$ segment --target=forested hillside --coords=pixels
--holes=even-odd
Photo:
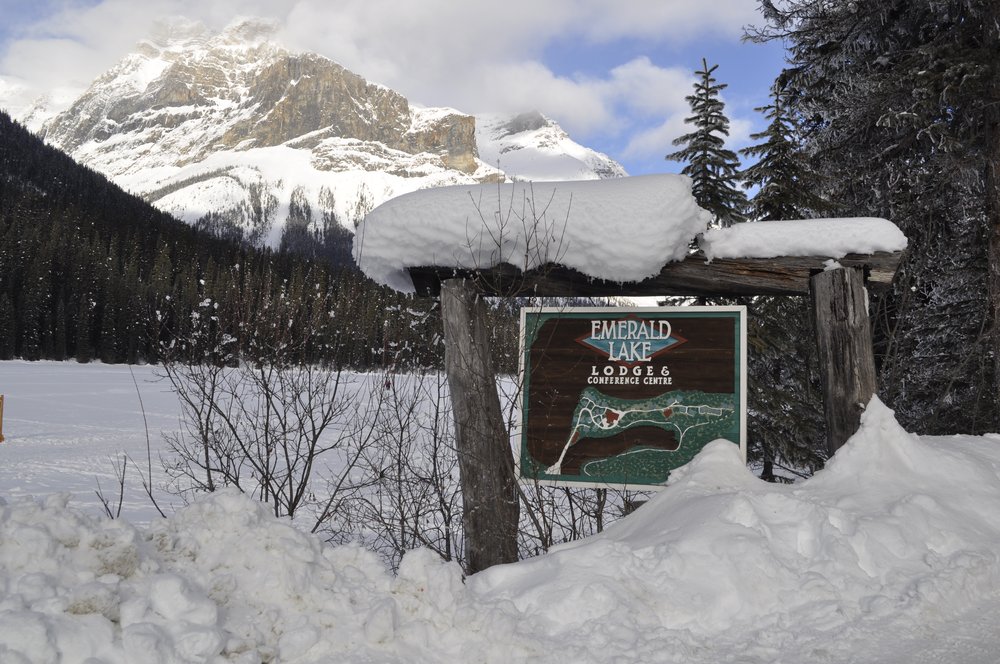
[[[366,281],[353,270],[299,255],[257,250],[201,232],[161,212],[43,142],[0,111],[0,358],[101,360],[109,363],[155,361],[170,347],[189,353],[215,352],[218,348],[195,348],[190,342],[196,335],[203,343],[224,338],[246,345],[252,337],[261,351],[270,344],[295,343],[299,353],[353,367],[392,363],[403,348],[417,364],[434,364],[439,352],[427,327],[436,324],[431,303],[413,301]]]
[[[762,4],[767,24],[750,35],[759,40],[780,39],[788,49],[789,66],[777,81],[800,128],[813,175],[838,216],[873,215],[893,219],[911,242],[891,293],[874,300],[872,309],[881,394],[907,428],[926,433],[985,432],[1000,428],[1000,56],[1000,5],[994,0],[964,0],[946,3],[883,1],[861,3],[794,0]]]

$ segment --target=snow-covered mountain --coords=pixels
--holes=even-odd
[[[482,114],[476,116],[476,137],[480,158],[491,165],[498,167],[513,178],[536,181],[551,180],[575,180],[615,178],[627,175],[623,167],[608,156],[575,143],[558,124],[535,110],[514,117]]]
[[[318,226],[335,218],[348,227],[371,207],[397,195],[425,187],[515,179],[590,179],[625,175],[623,168],[610,158],[577,144],[555,123],[534,112],[513,118],[471,116],[452,109],[415,107],[393,90],[374,84],[317,54],[292,52],[274,42],[275,26],[260,20],[241,20],[217,35],[195,22],[176,21],[166,24],[95,81],[63,111],[53,94],[10,110],[55,145],[163,209],[191,223],[209,217],[237,225],[254,241],[275,245],[288,218],[305,219]],[[5,105],[5,90],[0,87],[0,107]]]

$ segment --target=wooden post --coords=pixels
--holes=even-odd
[[[4,442],[3,429],[3,417],[4,399],[4,395],[0,394],[0,442]]]
[[[454,412],[457,451],[463,500],[463,514],[467,571],[471,574],[496,564],[516,562],[519,503],[511,446],[503,420],[489,348],[485,304],[477,291],[465,279],[450,279],[442,282],[441,301],[445,341],[445,365]]]
[[[860,423],[860,415],[876,391],[876,379],[872,341],[863,276],[859,269],[843,268],[821,272],[809,279],[824,390],[828,451],[831,456],[857,431]]]

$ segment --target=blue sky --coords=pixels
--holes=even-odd
[[[68,100],[150,34],[155,22],[182,16],[220,30],[237,17],[262,16],[276,22],[279,39],[292,49],[320,52],[368,79],[396,89],[417,104],[453,107],[463,111],[513,113],[536,109],[558,121],[578,142],[612,155],[632,174],[678,171],[680,164],[663,160],[672,139],[685,131],[686,101],[702,57],[719,66],[716,77],[730,86],[724,93],[727,114],[733,122],[731,149],[747,145],[749,133],[762,128],[762,120],[753,108],[767,103],[769,87],[782,66],[783,54],[780,44],[759,45],[741,42],[743,26],[759,21],[755,0],[714,0],[710,3],[681,0],[507,0],[503,3],[469,0],[113,0],[0,0],[0,105],[15,113],[38,93],[55,93],[55,99]]]
[[[655,42],[651,40],[621,40],[596,46],[561,40],[554,42],[545,54],[545,62],[560,76],[598,76],[622,63],[645,57],[655,66],[678,68],[690,78],[675,90],[679,99],[692,92],[693,72],[702,67],[702,57],[711,65],[720,65],[715,74],[718,81],[728,86],[723,93],[727,114],[733,122],[731,147],[735,149],[749,144],[749,133],[763,129],[764,120],[754,109],[767,104],[770,87],[784,64],[784,48],[780,43],[758,44],[742,41],[729,35],[718,35],[691,43]],[[588,146],[616,156],[632,174],[678,171],[683,165],[663,160],[666,152],[674,149],[656,135],[660,129],[671,140],[684,132],[681,126],[654,112],[645,115],[633,109],[625,111],[632,122],[628,125],[631,132],[615,133],[596,132],[585,141]],[[649,149],[642,149],[642,137],[651,134]],[[685,115],[690,111],[686,101],[678,104]]]

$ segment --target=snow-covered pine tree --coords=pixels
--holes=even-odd
[[[762,465],[761,478],[772,482],[798,473],[809,474],[822,466],[826,456],[822,397],[815,339],[808,301],[801,297],[757,297],[750,305],[749,340],[752,350],[748,357],[749,419],[749,458]],[[758,159],[742,173],[745,188],[756,187],[756,193],[748,204],[749,218],[754,221],[808,218],[827,206],[819,193],[819,186],[802,150],[792,109],[786,100],[785,75],[780,74],[772,87],[772,103],[755,109],[770,121],[765,130],[750,135],[758,143],[739,151],[741,155]]]
[[[807,121],[806,141],[842,215],[885,216],[900,225],[910,242],[891,294],[872,301],[880,391],[906,427],[924,433],[984,432],[1000,429],[1000,57],[1000,4],[993,0],[959,0],[943,3],[922,1],[766,0],[761,5],[769,25],[750,34],[755,40],[782,39],[787,46],[796,109]]]
[[[823,466],[827,456],[822,387],[818,363],[818,353],[807,297],[762,296],[753,299],[748,305],[748,457],[752,464],[761,466],[761,479],[772,481],[810,475]]]
[[[741,156],[756,158],[756,162],[742,171],[741,175],[745,188],[757,187],[757,191],[748,204],[748,217],[752,220],[803,219],[830,207],[820,194],[820,182],[809,163],[798,136],[794,110],[788,100],[786,72],[781,72],[772,87],[770,104],[755,108],[770,122],[764,131],[751,134],[750,139],[761,142],[738,151]]]
[[[679,150],[666,155],[666,159],[687,162],[680,173],[691,177],[693,194],[699,205],[712,213],[717,224],[726,227],[745,220],[746,196],[738,186],[739,172],[739,162],[736,153],[725,148],[725,139],[729,134],[730,123],[724,112],[724,103],[720,98],[720,93],[728,85],[717,83],[713,75],[718,65],[709,66],[703,57],[701,69],[694,73],[700,78],[694,83],[694,93],[686,97],[694,114],[685,120],[696,129],[673,140],[674,146],[684,146]]]

